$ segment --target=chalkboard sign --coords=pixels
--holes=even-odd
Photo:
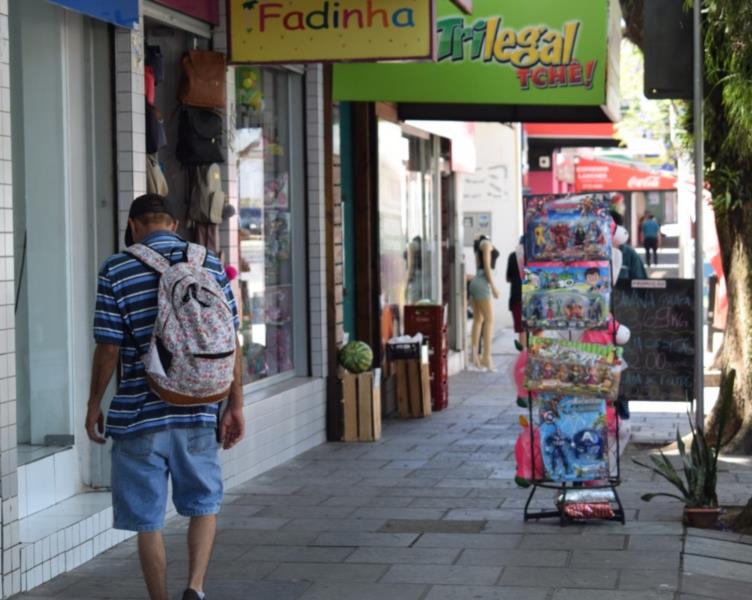
[[[614,315],[617,321],[631,329],[631,338],[623,353],[629,367],[622,375],[621,393],[629,400],[686,401],[693,398],[694,350],[694,280],[683,279],[620,281],[614,290],[613,297]]]

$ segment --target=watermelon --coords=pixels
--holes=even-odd
[[[365,372],[369,370],[373,361],[373,353],[370,347],[365,342],[359,341],[353,341],[348,343],[339,350],[339,363],[346,369],[352,373],[357,374]]]

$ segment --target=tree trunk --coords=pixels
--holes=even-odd
[[[752,235],[752,205],[746,201],[741,207],[731,210],[725,215],[717,215],[717,226],[727,284],[729,312],[723,347],[720,356],[723,378],[732,369],[736,370],[734,401],[724,434],[724,452],[740,454],[752,454],[752,369],[750,365],[752,358]],[[706,424],[707,431],[714,433],[717,426],[720,404],[717,402]]]

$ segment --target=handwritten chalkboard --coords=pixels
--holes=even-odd
[[[622,375],[621,393],[629,400],[686,401],[693,398],[694,349],[694,281],[685,279],[668,279],[663,280],[637,280],[630,282],[620,281],[614,291],[613,298],[614,313],[616,320],[631,329],[631,339],[624,349],[624,355],[629,367]]]

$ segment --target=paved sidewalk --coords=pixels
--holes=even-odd
[[[513,445],[519,430],[518,414],[507,371],[515,355],[506,336],[497,356],[498,373],[463,373],[450,381],[450,409],[423,420],[390,421],[380,442],[372,444],[325,444],[229,492],[219,522],[217,544],[207,586],[207,600],[657,600],[748,599],[752,575],[752,538],[692,531],[683,560],[684,531],[679,520],[681,507],[670,499],[644,504],[639,495],[661,488],[650,473],[623,459],[624,485],[619,489],[627,511],[627,524],[595,522],[561,528],[556,520],[522,523],[522,509],[528,493],[515,487]],[[142,599],[147,597],[140,579],[135,540],[129,540],[77,569],[18,598]],[[188,571],[184,539],[186,519],[172,519],[166,530],[171,591],[178,597]],[[747,461],[725,462],[720,484],[724,502],[742,503],[751,494],[752,469]],[[634,415],[644,432],[653,419],[665,431],[667,418]],[[553,491],[545,490],[538,494],[545,507],[552,506]],[[627,454],[645,453],[632,447]]]

